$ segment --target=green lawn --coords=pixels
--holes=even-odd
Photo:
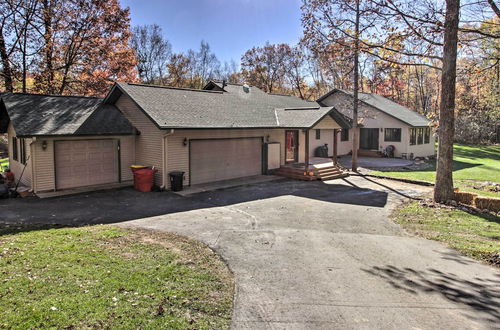
[[[9,164],[9,159],[7,158],[2,158],[4,159],[0,159],[0,171],[4,170],[2,169],[8,168]]]
[[[500,218],[492,215],[483,214],[477,215],[470,214],[466,212],[454,209],[431,208],[420,205],[418,202],[410,202],[395,210],[392,216],[393,220],[401,225],[411,232],[426,238],[443,242],[456,249],[465,255],[488,262],[492,262],[494,255],[500,253]]]
[[[0,328],[30,329],[35,328],[154,328],[162,329],[173,328],[219,329],[229,327],[233,296],[233,277],[221,259],[204,245],[175,235],[121,229],[109,226],[91,226],[91,227],[36,230],[14,233],[0,229]]]
[[[500,183],[500,146],[473,146],[456,144],[454,147],[454,170],[453,175],[455,186],[464,191],[472,191],[483,195],[496,196],[500,196],[499,193],[487,191],[487,188],[480,190],[473,188],[483,182],[489,182]],[[413,179],[431,182],[435,182],[435,175],[436,165],[435,161],[429,161],[432,166],[428,169],[417,171],[397,171],[393,172],[387,171],[374,171],[370,174],[389,176],[398,178]]]

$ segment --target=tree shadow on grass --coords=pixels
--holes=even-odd
[[[478,146],[456,145],[454,149],[454,154],[456,157],[460,157],[474,159],[481,159],[488,158],[493,159],[500,160],[500,146]]]
[[[430,167],[421,169],[391,169],[387,168],[383,169],[377,169],[378,171],[383,172],[402,172],[406,173],[413,172],[435,172],[436,170],[436,160],[428,160],[427,163],[431,165]],[[457,171],[465,169],[467,169],[480,166],[484,166],[483,164],[479,163],[473,163],[465,162],[454,160],[453,165],[453,171]]]
[[[499,324],[500,320],[500,279],[476,278],[469,280],[461,278],[455,274],[441,271],[433,268],[429,268],[425,270],[417,270],[410,268],[405,268],[388,265],[383,266],[377,266],[367,269],[361,269],[366,273],[380,278],[388,282],[395,289],[402,290],[413,295],[423,294],[432,295],[430,294],[438,295],[453,303],[467,307],[464,312],[468,318],[483,322],[487,322],[494,326]]]

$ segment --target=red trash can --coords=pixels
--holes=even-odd
[[[139,190],[138,185],[138,183],[136,179],[136,172],[143,169],[147,169],[149,167],[142,165],[131,165],[130,167],[133,174],[134,180],[134,189]]]
[[[154,175],[157,171],[156,169],[152,169],[147,167],[144,167],[139,169],[136,167],[132,169],[134,177],[134,188],[139,191],[144,192],[149,192],[151,191],[154,184]]]

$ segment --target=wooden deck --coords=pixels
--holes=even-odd
[[[339,164],[335,165],[331,160],[323,158],[311,158],[308,171],[305,170],[305,164],[288,164],[282,166],[274,172],[275,175],[306,181],[321,180],[323,181],[346,177],[349,175]]]

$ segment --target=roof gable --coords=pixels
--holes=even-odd
[[[36,136],[69,135],[85,134],[89,135],[100,134],[132,134],[133,128],[125,118],[120,119],[121,114],[117,113],[117,109],[114,110],[109,108],[102,109],[95,113],[101,107],[102,99],[90,97],[62,96],[15,93],[6,93],[0,96],[6,111],[11,121],[18,136]],[[107,110],[106,114],[101,111]],[[105,132],[103,128],[109,129]]]
[[[411,126],[428,126],[430,121],[424,116],[384,97],[377,94],[365,93],[359,92],[359,100],[367,105],[372,107],[402,122]],[[323,104],[324,100],[335,93],[343,93],[353,98],[353,93],[351,92],[339,89],[332,89],[332,90],[319,98],[318,102]]]

